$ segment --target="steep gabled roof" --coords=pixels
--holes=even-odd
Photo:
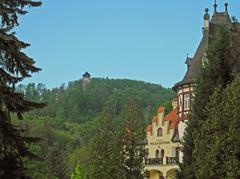
[[[201,41],[193,58],[187,58],[186,62],[185,62],[187,65],[187,71],[182,81],[179,82],[174,85],[173,89],[176,89],[178,85],[179,86],[186,84],[194,83],[196,81],[197,77],[200,72],[202,63],[202,59],[204,58],[205,54],[205,48],[207,41],[207,37],[204,36]]]
[[[208,44],[209,33],[212,33],[216,26],[223,25],[231,25],[231,23],[232,23],[227,10],[227,4],[225,4],[225,12],[217,12],[217,8],[216,10],[217,5],[215,3],[215,10],[209,23],[209,29],[208,33],[204,33],[200,43],[197,49],[193,58],[187,58],[186,62],[188,69],[187,67],[187,71],[182,81],[179,82],[174,85],[173,89],[176,90],[178,86],[181,86],[187,84],[195,83],[198,75],[199,75],[201,69],[202,61],[205,57],[206,53],[205,55],[206,48]],[[209,17],[205,16],[209,14],[205,14],[204,17],[204,18],[208,18]],[[207,9],[206,13],[209,11]]]
[[[226,12],[215,12],[212,17],[210,23],[210,24],[221,25],[227,25],[231,24],[231,20],[228,13]]]

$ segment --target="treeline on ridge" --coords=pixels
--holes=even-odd
[[[69,82],[68,85],[61,85],[60,87],[49,89],[43,84],[38,84],[30,83],[27,85],[22,85],[17,86],[17,90],[24,93],[26,99],[31,101],[47,103],[47,107],[42,109],[38,109],[26,114],[24,121],[16,121],[15,123],[25,130],[25,134],[36,137],[40,137],[42,140],[36,144],[29,146],[32,150],[45,160],[41,161],[32,161],[26,160],[25,164],[29,170],[29,175],[35,178],[69,178],[69,177],[79,162],[82,164],[88,164],[89,158],[89,152],[93,145],[92,141],[95,135],[101,116],[103,110],[105,106],[109,106],[113,109],[114,125],[120,125],[122,118],[122,114],[124,107],[129,103],[129,99],[134,96],[138,99],[140,109],[143,114],[143,123],[147,124],[160,105],[166,106],[166,112],[171,111],[171,100],[176,95],[171,89],[167,89],[159,85],[147,83],[141,81],[112,79],[93,78],[87,86],[83,89],[82,80]]]

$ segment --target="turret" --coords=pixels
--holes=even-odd
[[[225,7],[225,11],[221,12],[218,12],[217,6],[218,7],[216,0],[215,0],[214,7],[214,12],[212,16],[213,17],[210,17],[208,8],[205,9],[204,18],[203,16],[204,21],[203,28],[203,36],[199,45],[193,57],[192,58],[188,57],[186,58],[187,69],[186,73],[183,79],[179,82],[174,85],[173,90],[175,90],[177,94],[177,106],[178,104],[177,111],[179,124],[178,127],[178,133],[180,138],[182,138],[185,130],[186,124],[186,120],[190,119],[191,112],[192,106],[192,98],[194,97],[194,93],[196,81],[200,73],[202,66],[207,59],[206,52],[208,45],[210,35],[213,33],[215,28],[219,26],[226,26],[231,25],[231,20],[228,13],[228,5],[226,2]]]
[[[204,18],[203,33],[204,36],[208,35],[209,31],[210,17],[209,12],[208,14],[209,10],[207,7],[205,10]]]

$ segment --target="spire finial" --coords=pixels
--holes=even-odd
[[[214,5],[214,11],[216,14],[217,10],[217,0],[215,0]]]
[[[225,12],[228,13],[228,3],[225,3]]]
[[[207,20],[211,17],[210,16],[208,12],[209,12],[209,9],[207,7],[205,10],[204,19]]]

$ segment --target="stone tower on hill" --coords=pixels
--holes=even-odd
[[[91,83],[90,82],[91,75],[87,72],[86,71],[83,75],[82,80],[82,86],[83,90],[86,88],[87,84]]]

